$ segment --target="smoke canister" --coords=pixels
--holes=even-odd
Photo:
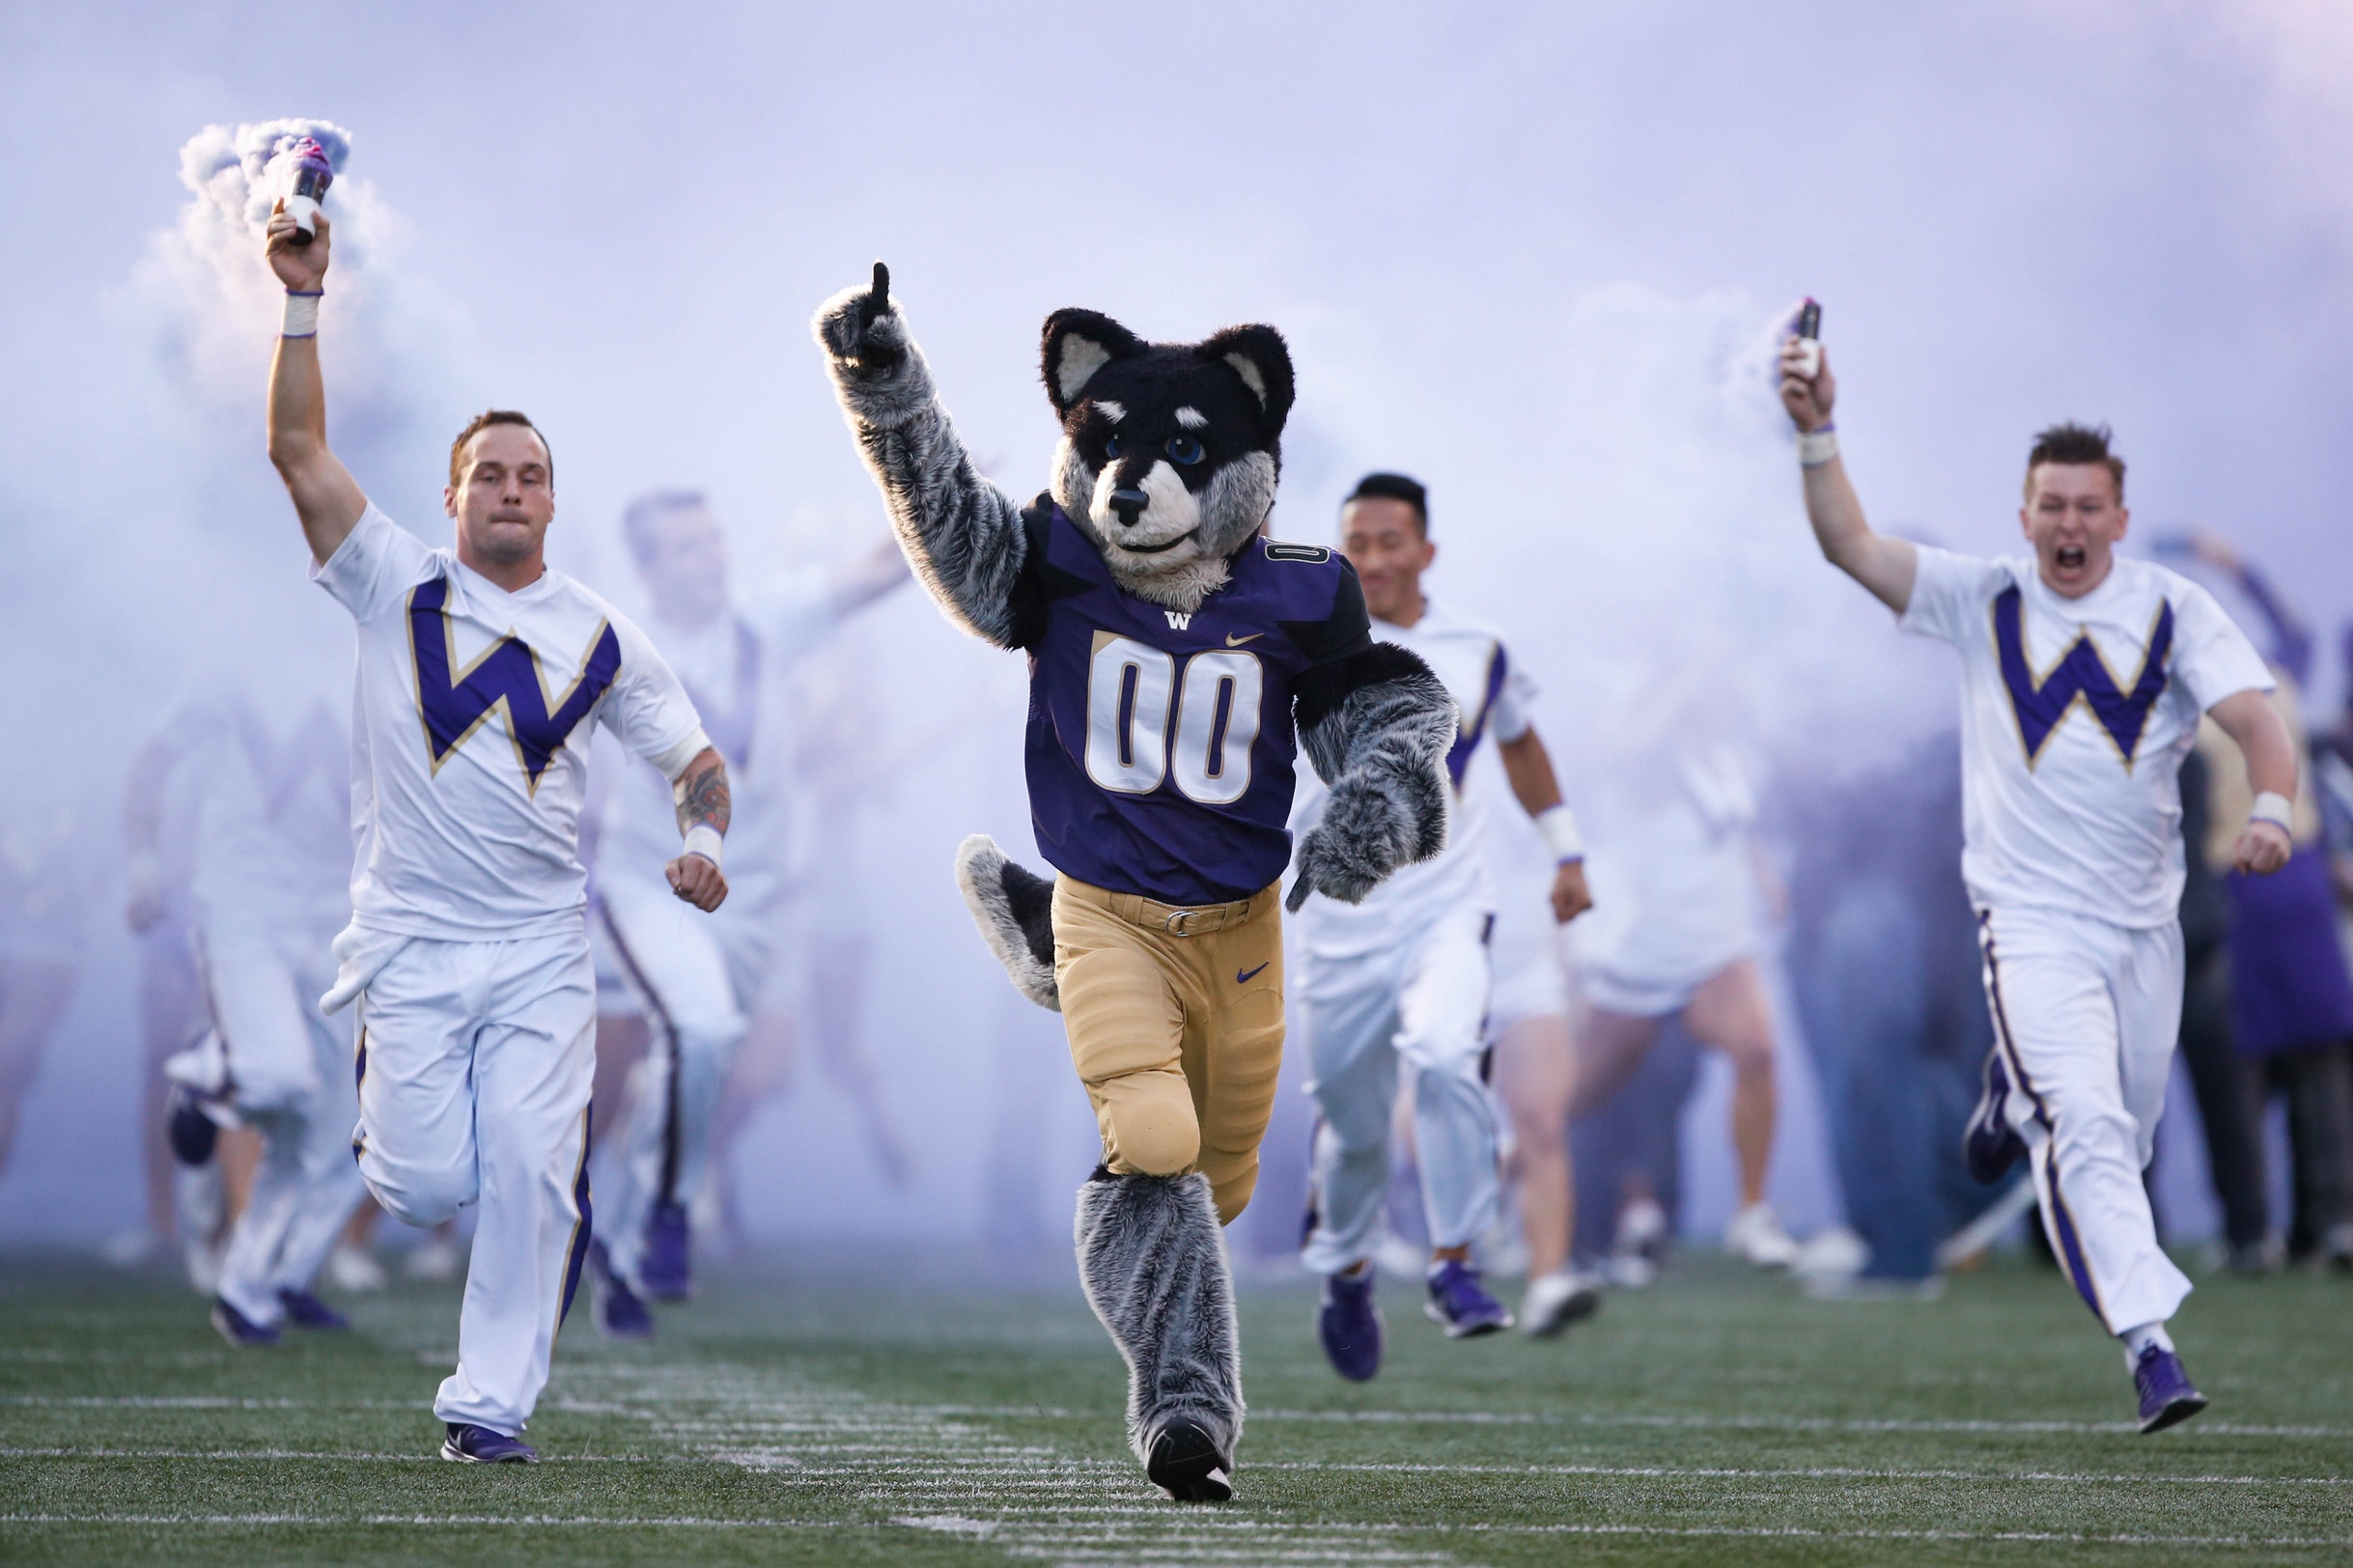
[[[1821,312],[1820,303],[1808,296],[1802,303],[1795,325],[1795,334],[1800,356],[1800,373],[1809,379],[1819,375],[1821,367],[1821,345],[1819,340]]]
[[[291,149],[294,162],[292,188],[285,201],[285,210],[296,224],[291,242],[298,246],[306,245],[315,238],[322,200],[333,181],[333,172],[325,151],[316,139],[304,136]]]

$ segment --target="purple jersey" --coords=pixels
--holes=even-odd
[[[1305,674],[1370,647],[1369,623],[1355,571],[1331,549],[1254,539],[1231,559],[1229,581],[1191,613],[1168,609],[1118,588],[1093,544],[1048,496],[1024,513],[1029,546],[1019,582],[1016,645],[1028,651],[1032,668],[1026,767],[1036,841],[1049,862],[1076,880],[1180,906],[1245,899],[1276,882],[1289,862],[1296,742],[1292,713],[1295,686]]]

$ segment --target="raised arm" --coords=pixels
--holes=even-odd
[[[1824,349],[1815,373],[1808,376],[1795,335],[1782,342],[1779,395],[1799,432],[1804,493],[1808,518],[1823,555],[1900,615],[1908,606],[1917,570],[1918,550],[1909,541],[1874,533],[1868,525],[1857,494],[1837,454],[1832,413],[1836,388]]]
[[[878,261],[870,288],[845,291],[822,306],[812,324],[863,457],[882,489],[895,532],[913,573],[952,620],[997,647],[1012,647],[1017,633],[1016,597],[1027,547],[1020,505],[977,473],[937,396],[927,364],[888,294],[888,269]]]
[[[1514,740],[1497,742],[1498,751],[1514,797],[1543,831],[1555,859],[1555,873],[1550,898],[1556,921],[1565,924],[1593,906],[1584,869],[1582,841],[1565,803],[1546,748],[1532,724]]]
[[[280,203],[269,223],[266,254],[272,270],[288,291],[290,311],[271,366],[267,425],[269,457],[288,489],[315,560],[324,565],[355,526],[366,510],[366,496],[327,445],[322,384],[316,335],[317,305],[329,261],[330,225],[322,213],[316,218],[317,234],[306,245],[294,243],[298,232]]]
[[[908,561],[895,540],[882,542],[874,548],[836,569],[828,585],[829,607],[834,620],[844,619],[910,580]]]
[[[1443,685],[1415,655],[1394,644],[1378,643],[1311,673],[1298,682],[1293,711],[1303,746],[1330,792],[1320,821],[1301,841],[1289,909],[1297,910],[1312,890],[1350,904],[1358,903],[1396,868],[1436,855],[1446,844],[1450,789],[1443,762],[1460,723],[1458,709]]]
[[[2208,714],[2239,748],[2246,761],[2249,784],[2255,797],[2255,814],[2235,842],[2232,856],[2233,869],[2244,874],[2270,875],[2285,864],[2294,847],[2288,824],[2300,780],[2295,746],[2286,725],[2263,690],[2247,688],[2214,703]]]
[[[2266,575],[2238,553],[2228,542],[2215,533],[2200,531],[2191,541],[2191,550],[2199,558],[2230,577],[2262,618],[2270,634],[2270,647],[2264,652],[2267,661],[2287,672],[2299,686],[2309,684],[2315,651],[2315,638],[2310,626],[2275,589]]]

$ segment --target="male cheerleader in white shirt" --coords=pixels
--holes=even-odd
[[[1963,872],[1977,912],[1996,1043],[1965,1150],[1973,1173],[1987,1181],[2028,1154],[2052,1248],[2088,1306],[2124,1344],[2143,1432],[2157,1432],[2204,1409],[2165,1330],[2191,1284],[2160,1248],[2143,1179],[2165,1094],[2183,997],[2183,949],[2177,911],[2185,873],[2177,774],[2204,712],[2243,749],[2255,804],[2232,854],[2239,871],[2269,875],[2286,861],[2297,767],[2288,733],[2264,695],[2273,683],[2256,652],[2205,590],[2166,569],[2113,553],[2128,528],[2123,468],[2104,431],[2061,424],[2040,434],[2029,457],[2021,521],[2031,554],[1987,561],[1873,533],[1838,457],[1831,417],[1836,387],[1817,344],[1784,344],[1779,392],[1798,430],[1807,511],[1824,555],[1898,613],[1903,630],[1951,641],[1961,653],[1965,839]]]
[[[349,748],[338,721],[316,694],[305,705],[289,666],[249,677],[267,698],[215,677],[173,709],[142,750],[124,802],[134,866],[157,865],[169,798],[184,798],[193,950],[212,1028],[205,1042],[173,1057],[165,1069],[187,1096],[174,1113],[175,1135],[197,1153],[212,1138],[211,1109],[260,1134],[262,1157],[220,1260],[211,1323],[233,1345],[274,1345],[283,1325],[338,1330],[345,1320],[310,1292],[312,1280],[364,1192],[349,1143],[354,1106],[350,1022],[322,1018],[312,1005],[334,971],[329,942],[350,918]],[[151,872],[133,901],[133,921],[160,913]]]
[[[624,514],[624,535],[652,602],[654,630],[730,769],[734,875],[727,909],[708,921],[683,918],[656,868],[675,827],[670,787],[651,769],[632,767],[606,798],[596,876],[596,940],[626,994],[606,999],[608,1041],[623,1034],[623,1008],[633,1002],[652,1035],[620,1136],[604,1156],[613,1178],[592,1256],[600,1328],[612,1336],[642,1337],[654,1329],[644,1299],[684,1300],[691,1291],[689,1213],[707,1176],[724,1086],[768,986],[785,916],[788,801],[779,786],[788,765],[778,694],[795,660],[832,634],[845,618],[910,578],[895,538],[847,566],[788,573],[736,596],[730,589],[726,535],[701,493],[672,490],[641,496]]]
[[[470,1202],[481,1208],[460,1322],[458,1369],[441,1386],[434,1410],[448,1428],[441,1456],[460,1462],[534,1462],[519,1435],[547,1378],[552,1339],[579,1278],[590,1232],[586,1164],[596,1004],[577,837],[589,739],[599,721],[673,781],[686,850],[665,868],[673,892],[707,912],[726,896],[719,851],[730,809],[725,769],[680,684],[639,630],[588,590],[546,567],[543,542],[554,513],[551,451],[523,415],[496,410],[475,418],[454,443],[444,507],[456,524],[457,549],[430,549],[374,507],[327,445],[316,329],[330,236],[323,217],[307,244],[282,210],[270,220],[266,258],[289,294],[269,387],[268,446],[311,546],[314,577],[352,614],[358,629],[354,734],[352,923],[333,943],[340,968],[322,1012],[359,1000],[357,1160],[381,1206],[414,1226],[435,1225]]]
[[[1461,710],[1460,728],[1446,764],[1455,790],[1448,844],[1441,855],[1399,870],[1357,905],[1314,899],[1302,910],[1303,995],[1319,1125],[1313,1155],[1313,1220],[1303,1250],[1306,1267],[1325,1277],[1317,1326],[1328,1358],[1344,1379],[1366,1381],[1379,1371],[1383,1332],[1369,1266],[1387,1180],[1389,1135],[1400,1061],[1413,1070],[1415,1146],[1432,1248],[1425,1311],[1455,1338],[1506,1329],[1513,1318],[1486,1290],[1471,1259],[1471,1244],[1496,1221],[1499,1200],[1496,1115],[1482,1077],[1495,899],[1479,846],[1479,817],[1462,783],[1482,739],[1492,732],[1509,782],[1557,858],[1551,903],[1563,923],[1589,907],[1579,836],[1528,712],[1535,690],[1491,626],[1445,610],[1423,596],[1420,577],[1435,560],[1424,487],[1405,475],[1375,473],[1361,480],[1342,508],[1341,547],[1360,580],[1375,638],[1408,647],[1440,676]],[[1598,1296],[1566,1272],[1531,1280],[1524,1306],[1548,1332],[1593,1309]]]

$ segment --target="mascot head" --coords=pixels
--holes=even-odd
[[[1093,311],[1065,308],[1047,318],[1043,337],[1043,377],[1062,429],[1051,493],[1067,515],[1093,538],[1116,579],[1131,593],[1189,612],[1227,580],[1228,559],[1262,529],[1274,501],[1279,468],[1279,436],[1295,396],[1293,367],[1283,338],[1270,325],[1237,325],[1194,345],[1148,344],[1112,320]]]

